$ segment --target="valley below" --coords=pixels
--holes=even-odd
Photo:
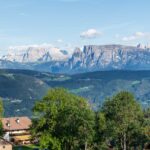
[[[3,100],[5,112],[4,113],[5,116],[24,116],[26,115],[32,117],[32,108],[35,102],[39,100],[47,93],[48,89],[58,87],[66,88],[71,92],[86,98],[90,103],[93,109],[96,109],[101,106],[105,99],[120,91],[128,91],[133,93],[140,104],[142,104],[143,108],[147,108],[150,104],[150,71],[126,71],[128,70],[120,71],[101,71],[86,73],[71,75],[61,74],[57,74],[45,72],[42,72],[27,70],[0,69],[0,96]]]

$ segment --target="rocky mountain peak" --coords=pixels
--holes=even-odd
[[[141,44],[137,46],[112,45],[88,45],[84,46],[82,51],[80,48],[76,48],[73,54],[71,55],[65,50],[61,50],[57,48],[53,48],[31,47],[27,49],[22,53],[11,53],[2,57],[0,65],[1,65],[1,68],[13,68],[32,69],[48,71],[52,72],[69,73],[75,73],[91,71],[106,70],[125,70],[123,69],[131,70],[150,69],[150,48],[141,46]],[[34,63],[34,65],[31,64]]]
[[[28,46],[30,47],[25,47],[25,48],[19,51],[15,49],[11,49],[11,52],[6,55],[2,56],[1,59],[4,60],[15,62],[24,63],[29,63],[33,62],[35,63],[40,61],[41,62],[58,61],[65,61],[70,57],[68,52],[66,50],[62,50],[58,48],[52,47],[38,47],[32,46],[34,47]]]
[[[80,54],[82,52],[80,48],[76,47],[73,54]]]

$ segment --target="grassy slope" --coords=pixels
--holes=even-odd
[[[13,150],[35,150],[33,149],[37,148],[39,147],[34,145],[30,145],[28,146],[17,146],[13,147]]]

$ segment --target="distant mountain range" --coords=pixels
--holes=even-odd
[[[134,46],[112,45],[91,45],[87,46],[84,46],[83,50],[76,48],[72,55],[69,51],[51,47],[28,47],[22,51],[16,52],[18,53],[13,52],[1,57],[0,60],[0,68],[19,69],[29,69],[41,71],[45,71],[57,73],[76,73],[93,71],[110,70],[149,70],[150,68],[150,48],[139,45],[135,47]]]
[[[69,53],[65,50],[61,50],[61,49],[50,46],[27,46],[25,47],[18,47],[10,48],[8,54],[5,55],[1,57],[2,60],[14,62],[23,63],[36,63],[41,62],[41,63],[53,61],[64,61],[68,59],[69,55]]]

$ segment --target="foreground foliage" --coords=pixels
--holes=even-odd
[[[37,102],[33,109],[34,113],[39,116],[41,116],[37,119],[33,120],[33,131],[32,129],[33,134],[37,137],[39,137],[41,148],[47,148],[53,150],[58,150],[62,149],[65,150],[86,149],[91,146],[91,142],[94,135],[94,114],[86,100],[78,96],[76,96],[63,89],[53,89],[48,92],[48,93],[41,101]]]
[[[141,107],[137,102],[132,94],[128,92],[121,92],[110,98],[106,100],[101,108],[97,111],[93,111],[90,106],[88,102],[83,98],[70,93],[66,89],[57,88],[55,89],[51,89],[45,97],[41,100],[36,103],[33,109],[35,115],[35,119],[33,119],[32,132],[33,137],[39,140],[40,148],[46,148],[50,150],[104,150],[112,147],[116,149],[125,150],[140,148],[143,148],[146,143],[150,140],[150,113],[149,109],[144,111],[143,111]]]
[[[3,116],[3,103],[1,97],[0,99],[0,118],[4,117]],[[0,120],[0,136],[3,134],[3,130],[1,118]]]
[[[127,92],[121,92],[109,99],[105,102],[102,108],[102,114],[103,112],[105,117],[106,123],[106,128],[105,133],[106,139],[110,141],[113,146],[123,150],[129,149],[141,146],[142,148],[147,140],[146,137],[144,133],[144,114],[141,107],[140,106],[136,101],[131,93]]]

